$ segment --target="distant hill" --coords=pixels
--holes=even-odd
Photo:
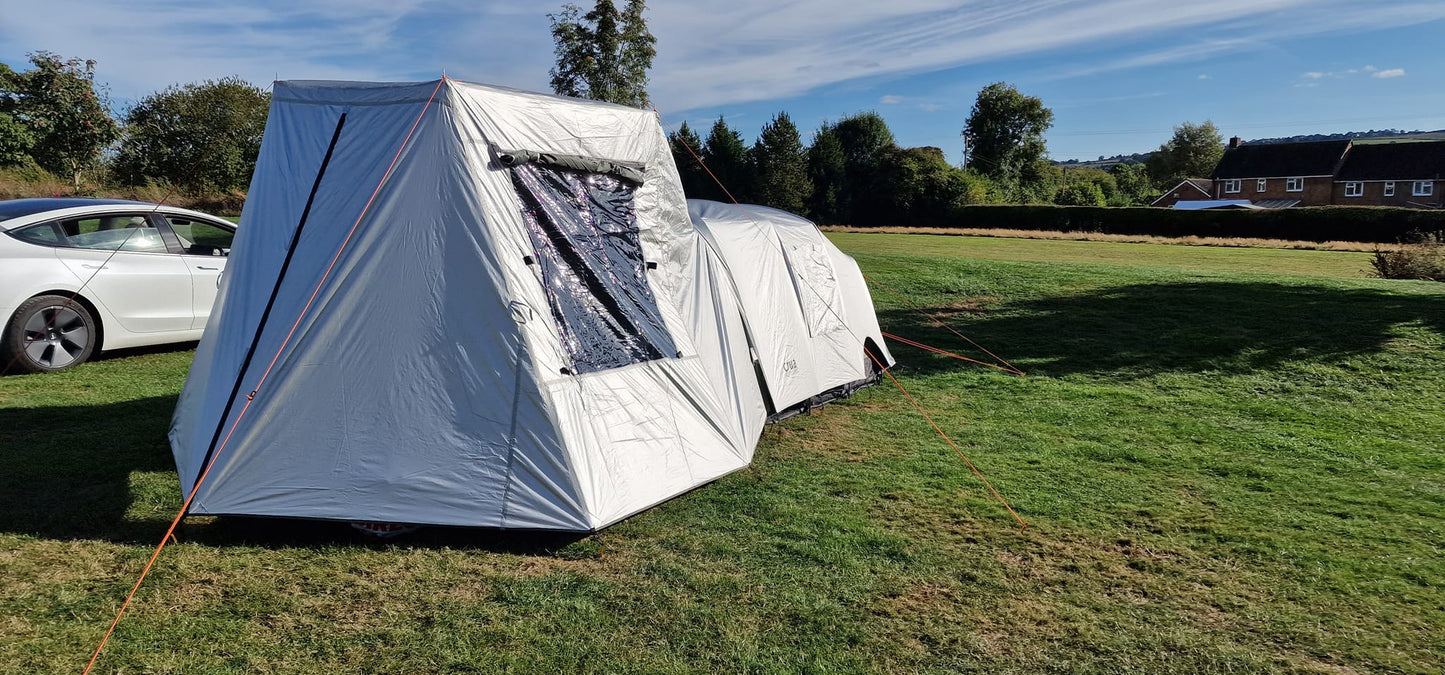
[[[1056,166],[1062,166],[1072,168],[1092,168],[1106,170],[1116,164],[1143,164],[1152,153],[1135,153],[1124,155],[1117,155],[1110,157],[1101,157],[1096,160],[1089,161],[1073,159],[1065,161],[1056,161],[1052,163]]]

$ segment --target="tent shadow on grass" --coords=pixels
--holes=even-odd
[[[1445,295],[1398,295],[1371,289],[1341,289],[1324,286],[1226,282],[1193,282],[1133,285],[1108,288],[1092,294],[1047,297],[1008,305],[1002,315],[979,314],[961,298],[958,306],[926,307],[927,311],[1032,374],[1051,376],[1084,375],[1109,378],[1145,377],[1166,372],[1210,372],[1238,374],[1299,361],[1335,361],[1380,351],[1394,336],[1391,329],[1400,324],[1415,324],[1445,335]],[[914,310],[895,308],[878,314],[886,331],[971,357],[979,353]],[[889,345],[904,364],[920,375],[954,371],[972,366],[898,345]]]
[[[172,396],[139,399],[94,406],[83,406],[0,409],[0,446],[5,448],[6,471],[0,474],[0,530],[61,539],[98,538],[129,542],[138,538],[159,537],[160,532],[144,522],[124,519],[133,499],[129,480],[132,472],[173,471],[174,466],[165,436],[177,397]]]
[[[390,539],[384,539],[365,534],[342,522],[279,518],[244,517],[198,518],[205,523],[187,525],[182,535],[186,541],[212,546],[257,546],[267,548],[322,548],[338,546],[357,546],[380,549],[392,546],[460,549],[526,555],[555,555],[566,557],[587,553],[572,545],[589,536],[584,533],[428,526]],[[157,535],[165,530],[163,523]]]
[[[5,448],[6,471],[0,474],[0,531],[60,540],[97,539],[132,545],[151,545],[158,543],[181,499],[174,477],[174,462],[166,436],[176,401],[174,396],[135,399],[106,405],[0,409],[0,446]],[[381,540],[358,532],[345,523],[255,518],[206,518],[185,524],[180,532],[181,540],[216,546],[317,547],[344,545],[379,547],[394,545],[478,549],[496,552],[566,556],[579,554],[573,545],[583,534],[430,527],[392,540]],[[164,517],[125,517],[137,497],[131,480],[134,472],[166,473],[166,503],[153,509],[166,513]]]

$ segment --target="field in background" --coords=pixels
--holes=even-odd
[[[833,232],[829,238],[849,252],[908,255],[932,258],[965,258],[1010,261],[1110,264],[1135,267],[1288,274],[1353,278],[1363,278],[1370,269],[1371,254],[1359,252],[1302,250],[1279,248],[1258,249],[1208,246],[1181,246],[1157,243],[1120,243],[1105,241],[1037,240],[991,237],[969,237],[934,235],[889,235]]]
[[[1445,456],[1445,286],[1363,278],[1363,254],[951,237],[833,234],[871,276],[942,316],[1030,373],[1022,379],[896,346],[899,377],[1032,525],[1022,532],[899,394],[884,383],[811,415],[768,427],[755,466],[585,539],[431,528],[395,544],[366,541],[343,526],[275,521],[195,519],[167,550],[101,662],[101,672],[960,672],[1440,672],[1445,666]],[[159,351],[107,359],[58,376],[0,377],[0,579],[0,673],[78,672],[179,503],[178,486],[164,434],[191,352]],[[947,333],[875,290],[884,330],[960,350]]]
[[[847,226],[821,226],[825,232],[882,234],[914,234],[964,236],[1021,239],[1088,241],[1119,243],[1140,243],[1203,246],[1371,252],[1378,249],[1389,250],[1399,249],[1399,244],[1374,244],[1346,241],[1313,242],[1236,237],[1230,238],[1191,236],[1172,237],[1148,235],[1111,234],[1096,232],[1074,231],[1070,232],[990,228],[893,227],[863,228]]]

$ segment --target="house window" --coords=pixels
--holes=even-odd
[[[1384,183],[1383,192],[1383,196],[1387,197],[1391,197],[1395,196],[1395,181],[1388,181]]]
[[[1256,191],[1261,193],[1267,191],[1267,179],[1257,179]]]
[[[1363,182],[1347,182],[1345,185],[1345,191],[1344,193],[1346,197],[1359,197],[1363,196]]]
[[[1242,180],[1238,179],[1231,179],[1225,181],[1225,193],[1239,193],[1242,189]]]
[[[1286,179],[1286,192],[1299,192],[1303,191],[1304,183],[1304,179],[1301,177],[1292,177]]]
[[[1412,187],[1412,196],[1424,196],[1428,197],[1433,195],[1433,181],[1414,181]]]

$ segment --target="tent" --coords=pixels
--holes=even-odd
[[[703,200],[689,200],[689,213],[700,234],[734,272],[734,285],[756,354],[764,391],[772,411],[771,419],[777,419],[848,394],[862,384],[876,381],[879,365],[893,363],[884,344],[865,280],[855,261],[832,244],[812,222],[791,213],[763,206],[728,204]]]
[[[867,379],[865,342],[888,364],[871,307],[851,262],[799,219],[769,211],[703,205],[690,217],[665,135],[652,112],[445,79],[422,83],[277,82],[257,168],[213,313],[180,399],[169,434],[184,494],[197,487],[189,513],[573,531],[593,531],[748,465],[767,417],[823,400]],[[769,304],[755,277],[791,299]]]

